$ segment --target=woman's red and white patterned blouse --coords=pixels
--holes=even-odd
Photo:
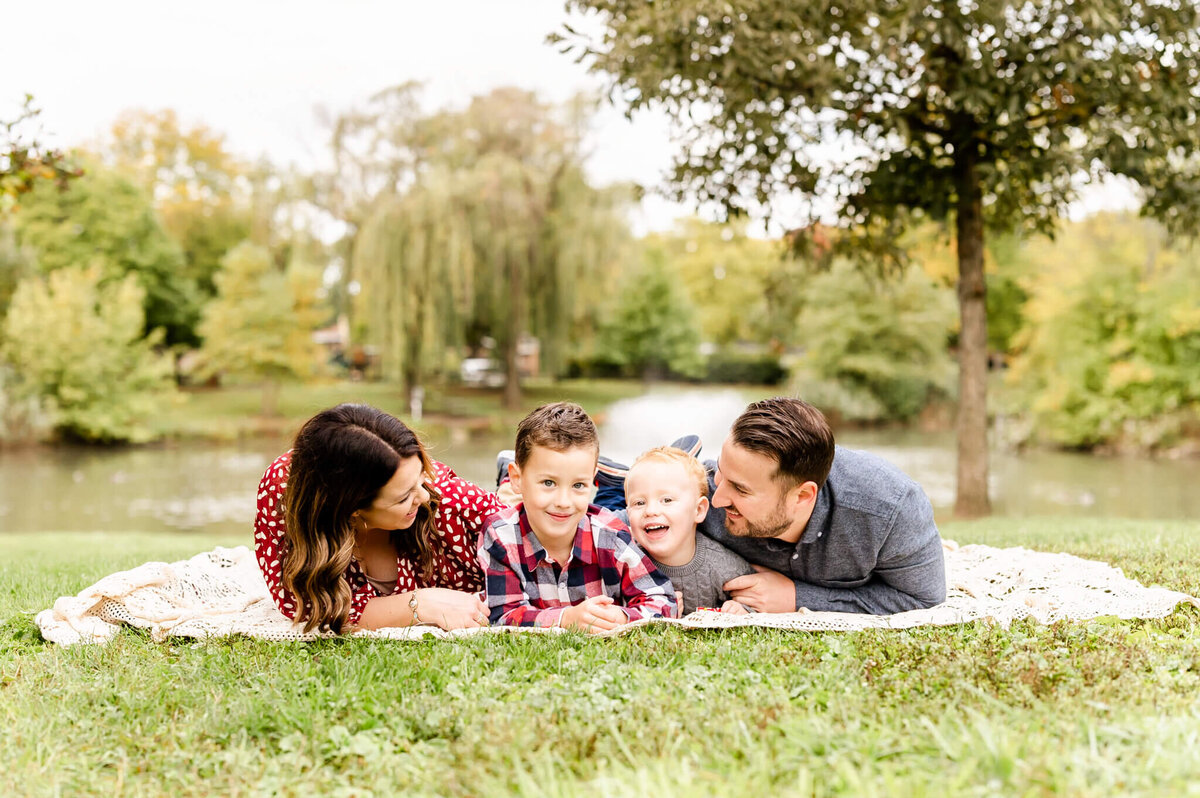
[[[424,579],[416,562],[404,555],[398,555],[396,593],[427,587],[440,587],[472,592],[482,591],[485,579],[477,560],[477,543],[490,517],[506,508],[496,495],[460,478],[445,464],[433,462],[435,477],[432,485],[442,497],[434,520],[438,535],[434,542],[434,571],[432,579]],[[259,485],[255,526],[255,546],[258,563],[276,606],[288,617],[295,618],[298,608],[297,600],[282,585],[282,562],[286,544],[282,501],[290,468],[290,451],[278,458],[268,467]],[[353,594],[348,623],[357,624],[368,601],[378,595],[357,562],[352,562],[345,574]]]

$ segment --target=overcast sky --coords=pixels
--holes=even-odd
[[[399,0],[209,0],[205,3],[134,0],[40,0],[28,4],[22,35],[6,35],[0,62],[0,118],[7,118],[27,91],[43,110],[42,124],[57,145],[75,145],[99,138],[122,110],[174,108],[186,122],[199,121],[226,134],[231,149],[249,158],[264,153],[275,163],[314,168],[326,157],[325,135],[314,111],[318,105],[336,112],[360,103],[381,89],[414,79],[426,85],[423,95],[428,107],[462,106],[473,96],[505,84],[536,90],[545,100],[562,101],[581,91],[600,91],[602,81],[544,42],[567,19],[562,0],[460,0],[416,3]],[[666,119],[647,113],[630,123],[616,110],[606,106],[595,119],[588,168],[598,183],[632,179],[647,185],[658,184],[672,153]],[[664,227],[678,211],[655,201],[648,210],[650,225]]]
[[[312,168],[324,162],[325,138],[314,111],[318,105],[335,112],[354,106],[381,89],[409,80],[423,81],[429,108],[465,104],[471,96],[505,84],[536,90],[545,99],[559,102],[580,91],[599,90],[602,81],[544,42],[567,19],[562,0],[438,0],[418,3],[405,0],[206,0],[203,4],[186,0],[27,0],[20,15],[5,1],[4,21],[21,29],[6,33],[0,57],[0,118],[7,118],[27,91],[43,110],[42,125],[62,147],[88,142],[103,134],[122,110],[175,108],[185,122],[201,122],[225,134],[232,150],[250,158],[264,154],[277,163]],[[631,123],[608,106],[595,119],[588,170],[599,183],[631,179],[650,187],[659,184],[673,152],[667,121],[660,115],[642,114]],[[662,228],[683,211],[663,201],[649,201],[638,227]]]

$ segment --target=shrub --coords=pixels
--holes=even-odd
[[[1029,323],[1018,338],[1019,351],[1008,377],[1027,407],[1034,439],[1073,448],[1113,445],[1144,450],[1176,444],[1200,409],[1200,258],[1164,257],[1156,269],[1147,269],[1144,253],[1111,251],[1103,258],[1079,258],[1047,265],[1033,281],[1028,310]]]
[[[742,383],[774,386],[782,383],[787,377],[788,371],[780,362],[778,357],[769,354],[753,355],[719,352],[709,357],[706,363],[704,381],[714,383]]]
[[[101,442],[146,441],[152,436],[147,421],[155,416],[163,400],[175,391],[170,358],[154,351],[163,334],[160,329],[143,338],[143,291],[132,274],[118,281],[102,283],[97,269],[62,268],[45,277],[30,277],[18,284],[5,323],[4,357],[18,378],[11,392],[17,401],[34,399],[42,403],[60,432],[86,441]]]
[[[910,269],[892,281],[870,278],[846,263],[835,264],[829,272],[813,276],[807,283],[798,332],[807,349],[792,387],[799,395],[816,391],[829,398],[823,409],[850,419],[878,421],[911,419],[931,400],[952,393],[954,366],[947,349],[948,335],[955,318],[954,296],[950,290],[936,285],[918,269]]]

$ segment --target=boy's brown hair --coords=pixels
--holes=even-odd
[[[597,430],[592,420],[578,404],[567,402],[559,402],[541,406],[527,415],[518,426],[515,444],[515,460],[518,467],[524,468],[534,447],[543,447],[559,453],[575,447],[591,447],[599,456],[599,443]]]
[[[689,478],[695,481],[701,497],[708,497],[708,478],[704,467],[699,460],[680,449],[669,446],[661,446],[650,449],[639,456],[630,467],[630,471],[640,463],[648,460],[679,464],[684,469]]]

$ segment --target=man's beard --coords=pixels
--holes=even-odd
[[[771,516],[763,521],[757,522],[752,522],[744,516],[740,516],[740,521],[743,526],[740,530],[730,526],[728,513],[726,517],[726,529],[732,534],[738,537],[755,538],[775,538],[787,531],[792,526],[792,519],[788,517],[781,502],[777,506]]]

